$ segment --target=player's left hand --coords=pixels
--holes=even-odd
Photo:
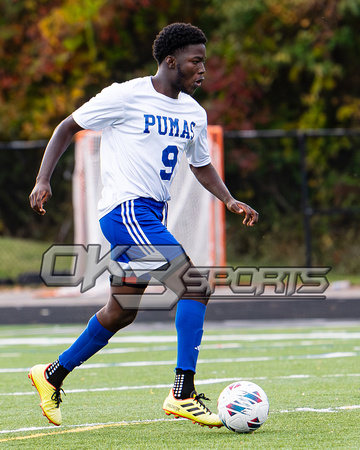
[[[237,214],[244,214],[245,216],[243,223],[244,225],[251,226],[258,222],[259,217],[259,213],[255,210],[246,204],[236,200],[235,199],[231,199],[226,205],[229,210]]]

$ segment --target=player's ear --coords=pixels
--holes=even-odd
[[[176,64],[176,60],[174,56],[172,55],[168,55],[165,59],[167,65],[169,69],[174,69]]]

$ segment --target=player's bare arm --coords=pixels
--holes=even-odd
[[[195,176],[202,185],[210,192],[223,202],[230,211],[239,214],[244,214],[245,216],[243,224],[251,226],[258,222],[259,215],[258,212],[246,204],[235,199],[231,195],[226,186],[211,163],[201,167],[195,167],[190,164],[190,167]]]
[[[71,115],[61,122],[55,130],[46,148],[36,180],[36,183],[29,197],[31,207],[40,215],[44,215],[45,213],[44,205],[52,196],[50,181],[53,171],[59,159],[68,147],[74,135],[82,129],[74,120]]]

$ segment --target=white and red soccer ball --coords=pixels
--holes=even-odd
[[[266,394],[263,389],[254,383],[249,381],[237,381],[227,386],[220,394],[218,400],[218,413],[219,417],[225,426],[230,430],[239,433],[246,433],[255,431],[265,422],[268,416],[269,408],[269,402]]]

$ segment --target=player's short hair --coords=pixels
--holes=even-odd
[[[188,23],[173,23],[163,28],[157,36],[153,44],[153,55],[159,66],[168,55],[173,55],[175,51],[187,47],[188,45],[205,44],[207,43],[207,38],[201,29]]]

